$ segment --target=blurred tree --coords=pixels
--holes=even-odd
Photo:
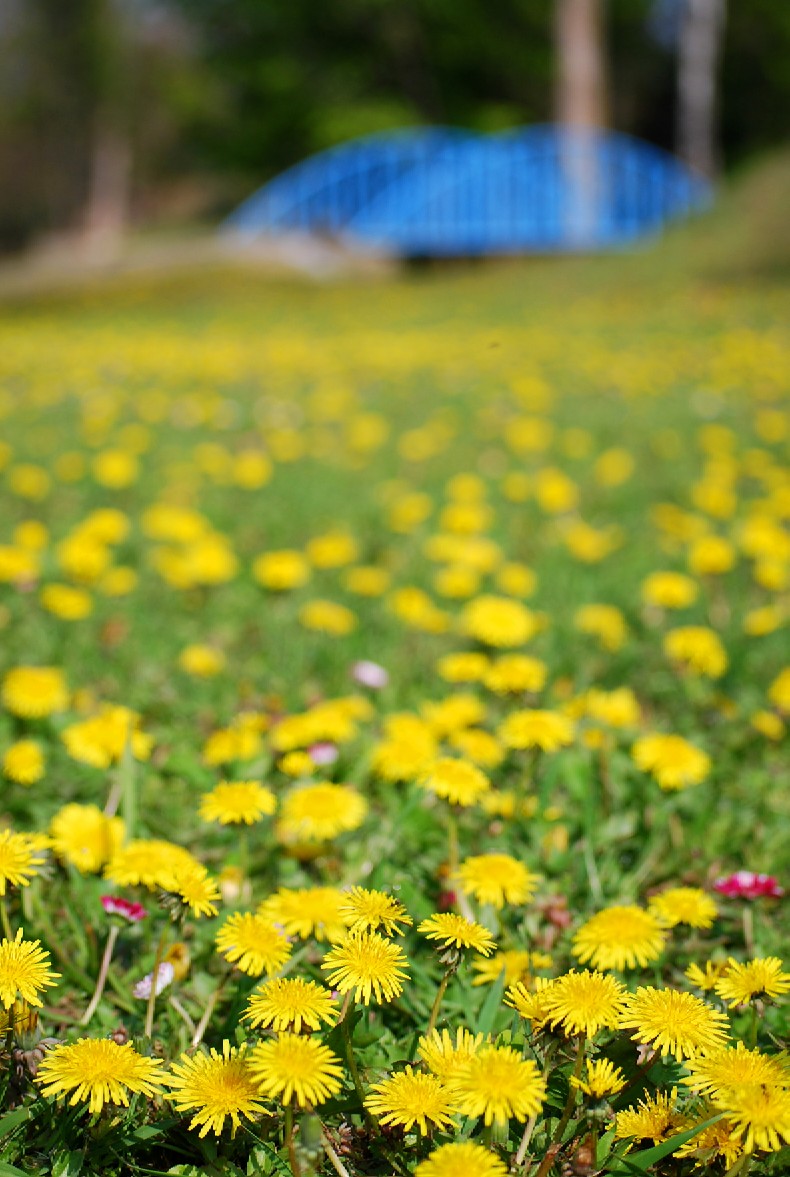
[[[564,126],[576,128],[599,128],[606,125],[606,90],[602,0],[557,0],[555,14],[558,87],[556,120]]]
[[[725,16],[725,0],[684,0],[679,30],[678,51],[677,149],[680,156],[692,167],[705,176],[712,177],[718,168],[718,145],[717,118],[719,103],[720,58]]]

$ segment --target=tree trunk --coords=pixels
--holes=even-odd
[[[695,170],[708,177],[714,177],[718,168],[717,134],[716,130],[718,69],[725,19],[725,0],[686,0],[679,43],[677,138],[679,155]]]
[[[94,134],[83,229],[86,248],[97,261],[111,261],[119,252],[128,223],[129,213],[132,152],[128,140],[109,119],[98,115]]]
[[[558,61],[557,122],[566,127],[590,129],[603,127],[606,123],[605,68],[602,28],[602,0],[556,0],[556,45]]]
[[[557,121],[562,129],[560,166],[563,179],[561,219],[562,227],[562,245],[571,249],[584,249],[595,245],[598,235],[602,204],[601,178],[594,132],[604,127],[606,120],[605,57],[603,39],[603,0],[556,0],[555,27],[557,62]]]

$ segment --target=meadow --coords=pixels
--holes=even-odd
[[[782,1174],[790,1167],[786,850],[790,820],[786,727],[790,719],[790,291],[779,280],[715,280],[645,256],[463,267],[323,287],[229,271],[124,281],[4,307],[0,313],[0,760],[1,1177],[156,1174],[483,1177],[615,1174]]]

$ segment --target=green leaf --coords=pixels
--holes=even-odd
[[[621,1173],[634,1174],[645,1173],[654,1164],[670,1155],[705,1129],[719,1121],[723,1117],[722,1113],[696,1125],[691,1129],[674,1136],[654,1147],[635,1153],[630,1153],[619,1159],[618,1164],[625,1166],[624,1169],[613,1168],[609,1169],[612,1174]]]
[[[6,1162],[0,1161],[0,1177],[29,1177],[29,1175],[20,1169]]]
[[[4,1115],[0,1120],[0,1138],[4,1137],[12,1132],[29,1118],[29,1109],[26,1107],[21,1107]]]
[[[490,987],[477,1019],[475,1033],[489,1034],[493,1027],[496,1016],[501,1006],[505,988],[505,970],[503,969],[495,981]]]
[[[82,1169],[84,1161],[84,1153],[80,1150],[64,1150],[57,1153],[53,1159],[51,1173],[53,1177],[78,1177]]]

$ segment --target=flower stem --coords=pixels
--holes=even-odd
[[[107,979],[108,972],[114,949],[120,930],[119,925],[113,924],[110,928],[93,995],[80,1021],[80,1025],[87,1025],[90,1021],[97,1008],[103,994]]]
[[[747,953],[751,958],[755,955],[754,948],[754,911],[747,901],[743,907],[742,916],[742,921],[744,942]]]
[[[11,929],[7,906],[5,896],[0,897],[0,919],[4,936],[10,941],[14,939]]]
[[[168,928],[167,922],[162,929],[157,945],[152,975],[151,987],[147,1005],[144,1032],[145,1037],[151,1039],[153,1028],[155,1003],[157,994],[157,986],[159,970],[163,957]]]
[[[329,1159],[332,1165],[339,1177],[350,1177],[349,1172],[343,1164],[332,1144],[325,1129],[322,1133],[324,1148]]]
[[[438,987],[431,1010],[427,1028],[426,1035],[430,1035],[434,1029],[437,1021],[441,1003],[450,980],[456,970],[455,966],[446,969]]]
[[[195,1028],[191,1042],[191,1047],[194,1048],[200,1044],[214,1010],[224,988],[233,971],[232,967],[226,971],[213,992],[208,999],[203,1013]]]
[[[341,1014],[340,1025],[349,1069],[357,1096],[367,1118],[368,1114],[364,1104],[364,1091],[356,1061],[354,1056],[350,1025],[351,1018],[353,1014],[354,1004],[350,990],[346,996]]]
[[[571,1081],[563,1113],[552,1138],[552,1144],[548,1149],[534,1177],[546,1177],[557,1154],[557,1146],[562,1142],[562,1137],[574,1111],[578,1096],[578,1090]],[[581,1035],[579,1040],[573,1074],[573,1078],[579,1079],[585,1056],[586,1036]]]
[[[457,873],[459,858],[458,833],[457,822],[451,808],[448,812],[448,884],[453,887],[453,881]]]
[[[298,1160],[294,1140],[294,1123],[293,1106],[289,1103],[285,1109],[285,1141],[293,1176],[294,1177],[301,1177],[301,1171]]]

